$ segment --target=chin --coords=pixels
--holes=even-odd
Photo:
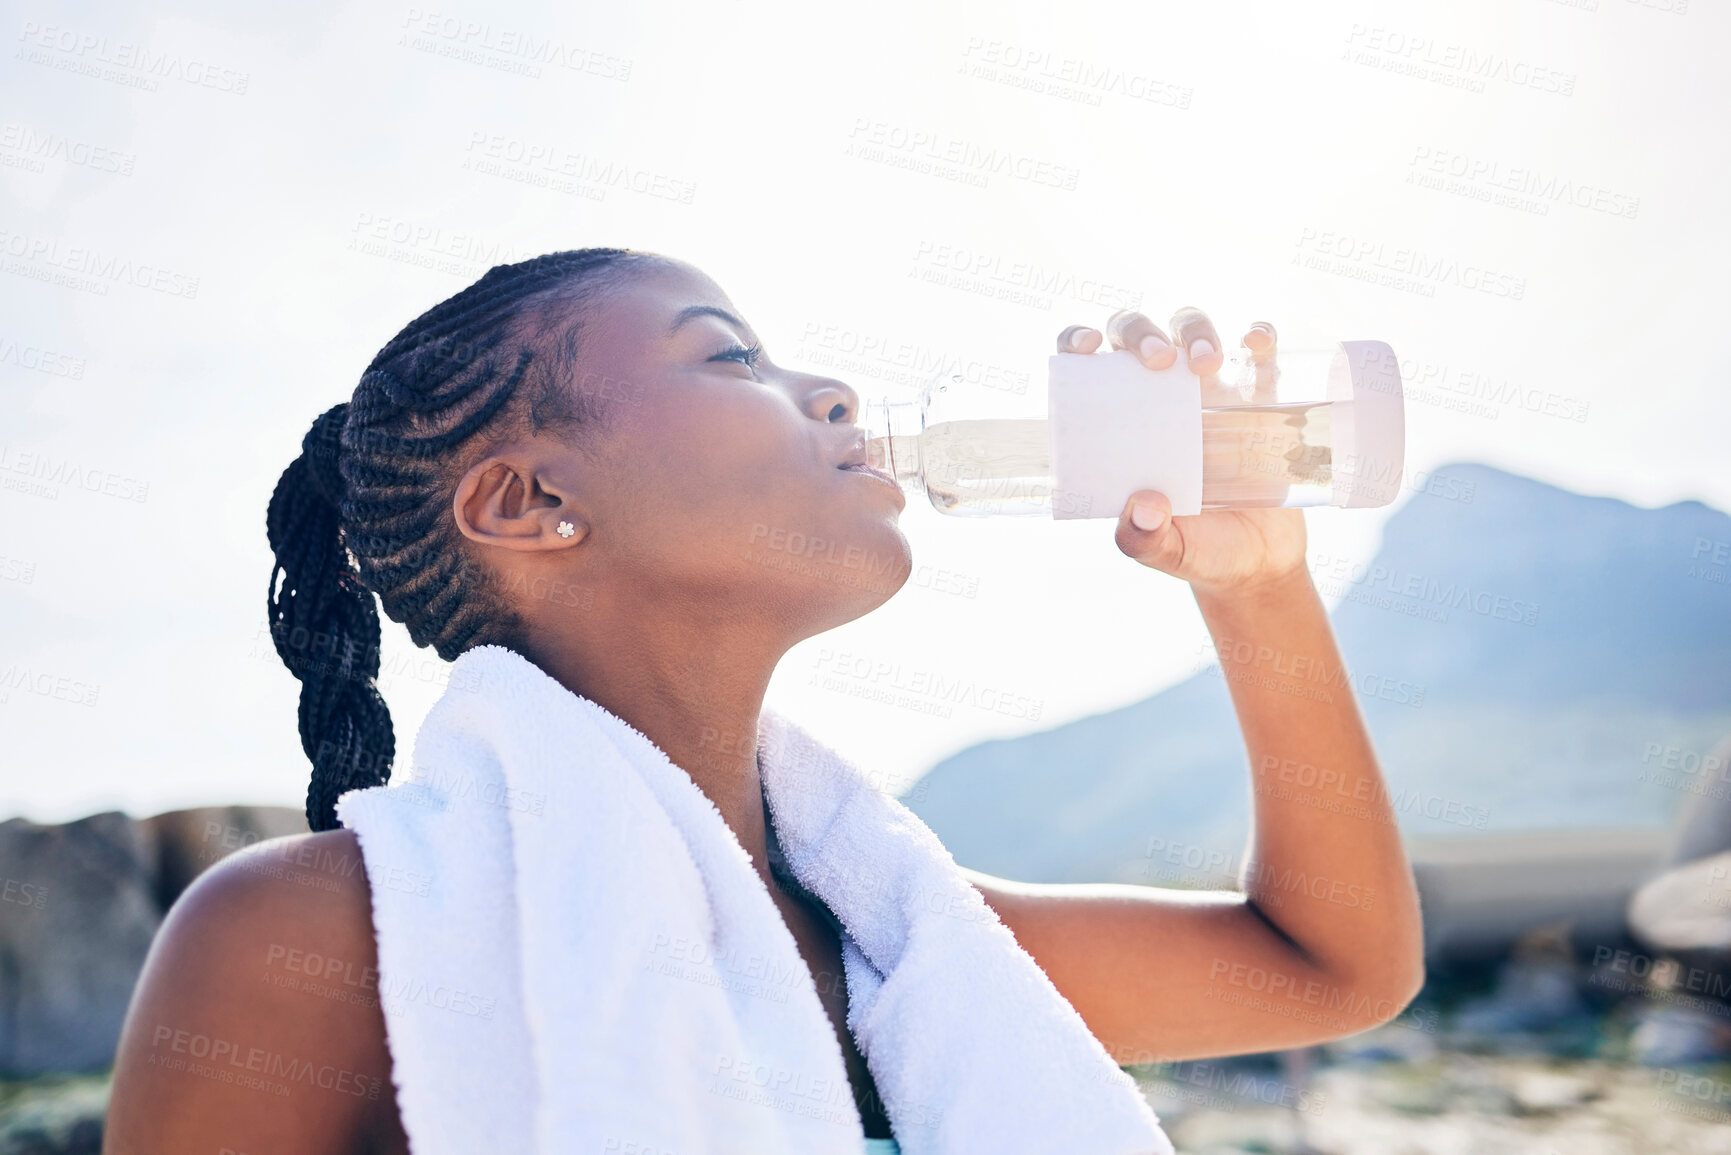
[[[883,604],[896,594],[911,576],[913,565],[910,545],[892,519],[885,519],[856,533],[835,537],[834,542],[814,551],[799,571],[801,594],[823,604],[823,630],[860,618]]]

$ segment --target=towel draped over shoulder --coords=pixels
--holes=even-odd
[[[513,650],[487,645],[465,652],[419,732],[407,781],[343,794],[337,815],[359,838],[372,891],[380,986],[399,1108],[414,1155],[473,1155],[480,1151],[860,1155],[865,1139],[839,1046],[809,970],[751,859],[706,795],[644,735],[599,704],[569,691]],[[965,877],[929,828],[852,764],[775,711],[763,710],[758,735],[765,799],[786,866],[840,920],[850,1030],[871,1071],[904,1155],[1073,1151],[1113,1155],[1173,1151],[1142,1095]]]

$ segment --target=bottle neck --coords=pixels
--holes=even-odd
[[[868,466],[886,473],[905,487],[917,487],[920,477],[919,436],[923,428],[923,416],[920,403],[913,401],[895,401],[879,398],[863,403],[859,422],[866,439],[866,456]]]

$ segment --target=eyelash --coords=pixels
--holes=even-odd
[[[711,360],[728,359],[734,360],[744,364],[754,369],[763,354],[762,346],[755,343],[749,347],[737,344],[715,355]]]

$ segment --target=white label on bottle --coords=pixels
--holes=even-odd
[[[1118,518],[1132,492],[1155,489],[1170,499],[1173,515],[1193,515],[1201,512],[1202,482],[1201,385],[1182,352],[1173,366],[1164,370],[1148,370],[1130,349],[1103,354],[1054,353],[1049,360],[1048,414],[1051,445],[1054,519]]]

